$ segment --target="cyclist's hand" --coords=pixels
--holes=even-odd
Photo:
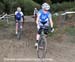
[[[51,32],[54,32],[54,28],[51,28]]]

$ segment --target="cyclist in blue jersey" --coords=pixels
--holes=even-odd
[[[50,12],[49,13],[50,8],[49,4],[45,3],[42,4],[42,9],[40,9],[37,15],[36,24],[37,24],[37,28],[38,32],[36,36],[36,40],[35,47],[39,46],[38,45],[38,42],[40,38],[41,30],[41,28],[44,24],[45,26],[44,33],[47,34],[48,32],[48,28],[50,24],[51,28],[51,32],[55,31],[54,30],[53,25],[52,16]]]
[[[16,10],[15,15],[16,27],[16,35],[18,32],[18,23],[19,21],[22,22],[21,28],[23,28],[24,19],[24,15],[23,12],[22,12],[20,7],[17,7],[17,12]]]

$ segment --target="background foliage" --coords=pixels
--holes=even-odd
[[[25,13],[23,14],[32,14],[33,11],[35,7],[38,7],[39,9],[40,5],[36,3],[31,0],[0,0],[0,14],[2,14],[4,12],[9,14],[10,13],[14,13],[15,12],[17,7],[20,6],[21,7],[23,12]]]
[[[10,14],[10,13],[14,13],[15,12],[17,7],[20,6],[22,8],[22,12],[23,11],[25,15],[29,15],[33,14],[33,11],[36,6],[39,10],[41,4],[44,2],[48,2],[49,3],[51,7],[51,11],[54,12],[68,10],[72,10],[70,11],[75,10],[74,8],[75,2],[71,2],[75,0],[0,0],[0,14],[2,14],[4,12]]]

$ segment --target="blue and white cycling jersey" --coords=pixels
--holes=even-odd
[[[22,20],[22,16],[24,16],[23,12],[19,12],[17,11],[15,12],[16,20],[21,21]]]
[[[43,23],[44,22],[48,22],[51,17],[52,19],[51,13],[50,12],[44,13],[42,9],[40,11],[39,9],[38,15],[39,17],[39,21]]]
[[[39,20],[37,26],[38,31],[42,25],[43,26],[44,23],[44,26],[49,26],[50,25],[50,21],[52,18],[52,16],[50,12],[44,13],[42,9],[40,11],[39,9],[38,16]]]

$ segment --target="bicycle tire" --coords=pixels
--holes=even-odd
[[[19,41],[21,39],[21,35],[20,31],[18,31],[17,38]]]
[[[21,35],[22,31],[20,27],[21,22],[17,22],[19,23],[18,27],[18,31],[17,38],[19,41],[21,39]]]
[[[38,43],[37,52],[38,59],[39,58],[45,58],[46,55],[47,43],[45,36],[42,36],[44,37],[40,39]],[[39,48],[40,47],[40,42],[42,42],[43,46],[42,44],[43,49]]]

